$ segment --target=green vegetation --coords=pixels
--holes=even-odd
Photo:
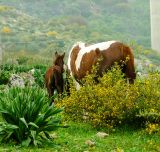
[[[132,47],[136,58],[142,61],[148,61],[159,66],[160,62],[160,55],[150,49],[150,23],[149,4],[149,0],[116,0],[112,1],[108,0],[103,0],[99,1],[95,0],[88,1],[84,0],[71,1],[71,0],[66,1],[64,0],[60,1],[56,0],[47,0],[35,1],[7,0],[1,0],[0,6],[0,18],[1,22],[0,27],[0,41],[5,47],[5,51],[10,52],[15,52],[11,54],[12,58],[17,51],[21,54],[24,59],[27,54],[34,56],[40,55],[44,57],[46,60],[51,58],[55,51],[68,53],[69,50],[76,41],[84,41],[87,43],[95,43],[103,41],[114,40],[124,41],[130,46]],[[40,11],[42,7],[44,11]],[[148,52],[148,54],[144,54],[144,52]]]
[[[58,129],[56,133],[51,133],[51,136],[55,137],[54,138],[54,143],[48,143],[47,141],[43,143],[43,146],[38,148],[33,147],[29,147],[27,148],[23,147],[15,146],[15,144],[1,144],[0,149],[0,151],[11,151],[15,152],[17,151],[26,152],[30,151],[31,152],[51,152],[49,151],[58,152],[56,151],[65,152],[81,152],[85,151],[98,152],[110,152],[112,151],[117,152],[121,152],[125,151],[130,152],[158,152],[160,147],[159,135],[157,134],[148,135],[143,129],[137,130],[133,128],[127,127],[116,128],[113,132],[109,132],[105,130],[102,130],[109,134],[109,136],[103,139],[96,136],[96,135],[98,131],[92,128],[90,125],[81,123],[71,123],[70,121],[68,128],[63,129]],[[88,140],[90,140],[96,143],[94,146],[89,146],[84,143]]]
[[[31,144],[38,145],[42,145],[43,141],[44,140],[48,140],[51,138],[49,134],[49,132],[53,131],[59,128],[60,119],[56,118],[55,119],[55,115],[61,111],[61,109],[58,109],[53,106],[49,106],[49,101],[44,92],[41,90],[35,87],[36,88],[14,88],[10,89],[4,93],[4,92],[0,94],[0,112],[2,115],[2,121],[0,124],[0,134],[2,138],[1,141],[3,142],[7,142],[11,140],[15,141],[18,143],[22,144],[23,146],[27,146]]]
[[[10,76],[10,72],[8,71],[2,70],[0,73],[0,84],[7,84],[9,80]]]
[[[125,0],[114,0],[113,2],[109,0],[100,0],[102,1],[94,0],[89,1],[83,0],[79,0],[75,1],[69,0],[68,1],[64,0],[59,1],[57,0],[42,0],[41,2],[37,1],[26,1],[16,0],[16,2],[12,0],[4,1],[6,0],[1,0],[1,7],[9,8],[0,12],[0,19],[2,23],[0,27],[2,43],[7,44],[6,50],[10,51],[17,50],[23,50],[33,52],[42,52],[46,51],[49,57],[53,51],[68,51],[72,44],[77,41],[84,41],[90,43],[110,40],[114,39],[128,42],[133,41],[137,42],[137,43],[146,47],[150,47],[150,31],[149,8],[149,0],[140,0],[142,1],[134,0],[127,1]],[[41,10],[43,7],[43,11]]]
[[[0,78],[0,84],[7,84],[9,81],[9,77],[10,79],[11,74],[16,74],[27,73],[31,75],[31,70],[34,70],[33,76],[36,83],[36,85],[40,86],[40,87],[44,88],[44,76],[47,66],[48,65],[36,64],[38,65],[33,64],[27,65],[27,63],[15,64],[10,64],[6,63],[6,64],[1,65]]]

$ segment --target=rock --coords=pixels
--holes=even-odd
[[[33,75],[34,75],[35,71],[35,69],[32,69],[28,72]]]
[[[110,135],[104,132],[98,132],[96,135],[97,137],[104,138]]]
[[[85,143],[87,145],[91,147],[95,146],[95,142],[94,142],[90,140],[86,140]]]
[[[19,75],[15,74],[12,74],[9,80],[9,85],[13,87],[23,87],[21,88],[25,87],[25,84],[23,78],[22,79]]]
[[[20,75],[23,79],[26,85],[29,86],[33,86],[35,83],[35,79],[31,73],[21,73]]]
[[[54,133],[50,135],[52,137],[50,138],[57,139],[58,137],[59,136],[55,133]]]

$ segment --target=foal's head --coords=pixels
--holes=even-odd
[[[53,63],[53,64],[59,66],[63,71],[64,59],[65,53],[64,53],[61,55],[56,52],[55,53],[55,59]]]

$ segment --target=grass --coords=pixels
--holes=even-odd
[[[109,133],[109,136],[102,139],[102,138],[96,136],[97,130],[92,128],[90,125],[86,124],[79,123],[72,123],[74,122],[70,123],[68,128],[59,129],[56,133],[52,133],[55,137],[54,142],[50,143],[46,141],[43,146],[43,147],[38,148],[32,147],[27,148],[18,146],[15,145],[15,143],[9,144],[1,144],[0,147],[0,151],[4,151],[9,152],[7,151],[18,152],[51,152],[49,151],[58,152],[111,152],[123,152],[121,151],[128,152],[155,152],[160,151],[160,135],[156,134],[149,135],[145,133],[145,131],[141,129],[142,130],[134,129],[129,127],[125,127],[117,128],[114,132],[110,133],[107,131],[104,132]],[[95,146],[91,147],[85,144],[85,140],[90,140],[94,142],[95,142]]]

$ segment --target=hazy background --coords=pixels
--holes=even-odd
[[[49,51],[52,46],[57,45],[62,49],[66,49],[71,46],[74,42],[78,41],[95,42],[111,40],[133,41],[150,49],[151,42],[150,41],[150,25],[149,4],[149,0],[73,0],[37,0],[0,0],[0,16],[1,42],[7,44],[7,48],[10,49],[20,50],[23,49],[30,51],[40,51],[47,50]],[[9,28],[10,32],[6,33],[4,28]]]

